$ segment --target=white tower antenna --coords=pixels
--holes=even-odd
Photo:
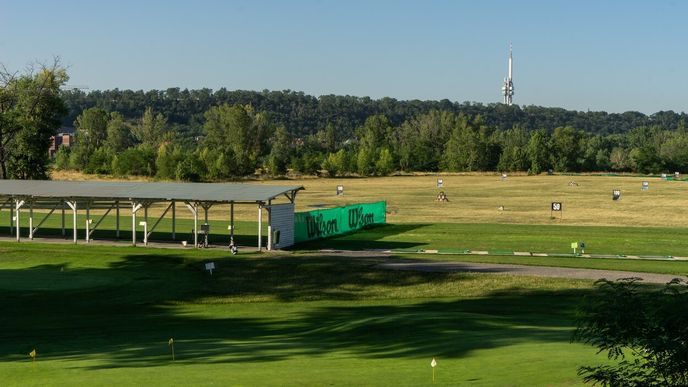
[[[502,94],[504,98],[504,104],[511,106],[513,103],[514,88],[513,81],[513,69],[512,46],[510,42],[509,58],[508,61],[508,78],[505,78],[502,88]]]

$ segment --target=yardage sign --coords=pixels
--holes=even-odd
[[[649,182],[647,181],[643,181],[642,184],[642,188],[640,189],[644,190],[648,190],[649,188]]]
[[[557,211],[555,212],[562,211],[562,203],[560,202],[552,202],[551,205],[551,211]]]
[[[437,188],[442,188],[443,186],[443,179],[437,179]]]
[[[344,191],[344,189],[343,185],[338,185],[336,189],[336,195],[339,196],[343,195]]]

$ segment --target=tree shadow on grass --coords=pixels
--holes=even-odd
[[[375,261],[327,257],[283,257],[252,259],[219,259],[213,277],[203,271],[203,262],[172,255],[129,255],[105,269],[69,268],[68,262],[13,270],[0,270],[0,359],[4,361],[21,360],[34,347],[46,359],[85,360],[97,358],[96,362],[66,363],[70,367],[89,369],[156,366],[170,363],[169,338],[175,338],[177,361],[191,363],[269,362],[297,357],[345,353],[364,358],[389,358],[427,356],[462,357],[475,350],[529,342],[569,342],[574,308],[585,290],[527,291],[516,289],[489,293],[481,298],[409,299],[384,296],[402,288],[450,281],[460,283],[473,277],[465,274],[386,271],[374,268]],[[273,301],[249,303],[250,299]]]
[[[422,243],[409,241],[403,241],[385,240],[385,239],[430,226],[429,224],[421,224],[405,223],[403,224],[388,224],[372,226],[359,231],[336,237],[301,243],[296,246],[292,249],[303,250],[334,249],[351,250],[382,249],[407,249],[419,247],[426,244]]]

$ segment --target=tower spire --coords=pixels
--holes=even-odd
[[[508,66],[508,77],[504,79],[504,82],[502,88],[502,94],[504,98],[504,104],[511,106],[513,103],[514,86],[513,83],[513,66],[512,45],[510,41],[509,51]]]

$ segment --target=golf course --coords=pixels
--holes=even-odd
[[[328,179],[292,179],[287,183],[306,187],[296,198],[297,212],[381,200],[387,201],[387,223],[350,234],[301,244],[284,251],[256,252],[255,207],[236,207],[239,254],[232,256],[227,249],[226,207],[216,206],[210,213],[212,248],[197,249],[174,242],[160,247],[131,247],[131,225],[123,221],[121,241],[114,237],[114,217],[107,215],[90,243],[69,244],[61,235],[59,215],[49,217],[34,241],[15,242],[9,230],[8,211],[0,211],[0,371],[2,385],[43,386],[84,385],[353,386],[378,385],[388,386],[457,385],[494,386],[570,386],[583,384],[577,367],[608,362],[594,347],[572,341],[579,304],[594,288],[594,280],[484,272],[391,270],[384,263],[466,262],[623,271],[684,277],[688,274],[685,192],[688,183],[644,176],[538,175],[460,174]],[[164,219],[151,240],[169,241],[169,223]],[[190,215],[179,213],[178,230],[190,229]],[[585,255],[572,253],[571,243],[585,241]],[[562,203],[563,211],[551,212],[551,202]],[[284,184],[286,180],[250,182],[254,184]],[[612,200],[613,189],[622,191],[619,200]],[[449,201],[434,200],[442,190]],[[338,184],[344,187],[344,195],[335,195]],[[165,209],[151,207],[151,217]],[[212,273],[205,269],[208,262],[215,263]],[[79,179],[84,176],[52,176]]]

